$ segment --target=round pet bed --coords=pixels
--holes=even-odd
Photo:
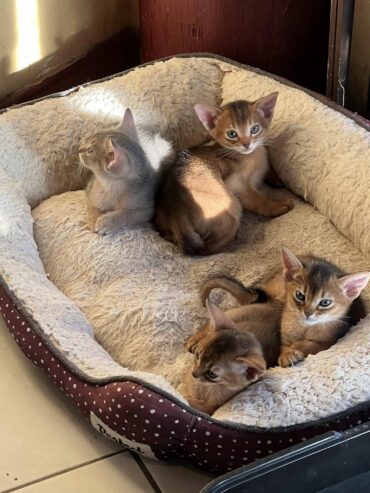
[[[2,112],[0,122],[0,310],[11,333],[26,356],[39,366],[103,435],[155,459],[185,458],[198,466],[216,472],[232,469],[329,430],[344,430],[370,418],[370,315],[365,318],[331,349],[310,357],[292,369],[270,368],[263,378],[220,408],[212,417],[191,409],[176,388],[190,359],[183,349],[184,341],[201,325],[206,316],[196,291],[206,276],[224,269],[248,285],[266,273],[278,260],[278,249],[284,244],[298,254],[310,252],[327,258],[349,271],[370,269],[370,136],[366,123],[329,101],[268,74],[212,55],[185,55],[158,61],[71,91]],[[131,107],[138,122],[149,126],[180,150],[204,140],[204,134],[192,108],[197,101],[217,105],[236,99],[256,99],[277,89],[279,96],[272,127],[270,153],[274,167],[291,191],[275,191],[293,196],[295,208],[286,215],[268,221],[245,213],[239,237],[225,252],[206,258],[185,257],[159,236],[150,225],[137,226],[104,238],[90,232],[86,226],[85,175],[79,171],[77,151],[81,138],[119,121],[125,107]],[[164,142],[160,138],[146,148],[152,160]],[[224,307],[232,306],[233,300],[216,292],[216,299]],[[365,303],[370,307],[370,290],[364,292]]]

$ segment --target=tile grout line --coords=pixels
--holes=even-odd
[[[82,463],[59,471],[28,482],[23,484],[20,484],[15,487],[10,488],[2,491],[0,493],[11,493],[22,489],[42,482],[56,477],[67,473],[90,465],[112,457],[121,454],[126,453],[128,449],[124,449],[119,451]]]
[[[162,493],[162,491],[156,482],[154,478],[149,470],[139,455],[134,452],[131,452],[131,454],[135,460],[137,464],[152,487],[154,491],[154,493]]]

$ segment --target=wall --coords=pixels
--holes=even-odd
[[[356,111],[370,119],[370,103],[369,99],[370,87],[370,0],[356,0],[355,5],[349,69],[348,82],[346,101],[346,106],[352,110]]]
[[[98,43],[109,38],[118,32],[128,27],[138,27],[138,11],[137,0],[0,0],[0,7],[1,28],[0,33],[0,99],[25,89],[29,86],[54,74],[80,58]]]

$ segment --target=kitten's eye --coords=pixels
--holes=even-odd
[[[259,124],[256,124],[252,126],[250,130],[250,134],[252,135],[256,135],[260,132],[261,128]]]
[[[296,291],[295,293],[295,297],[297,301],[303,302],[305,299],[305,295],[300,291]]]
[[[226,132],[227,137],[231,139],[235,139],[238,135],[236,131],[234,130],[230,130]]]
[[[211,370],[207,370],[206,374],[205,372],[206,377],[212,380],[217,378],[218,375],[212,371]]]
[[[329,307],[332,303],[332,300],[330,299],[322,299],[319,304],[319,307],[325,308]]]

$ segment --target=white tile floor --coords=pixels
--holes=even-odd
[[[120,450],[118,446],[98,434],[82,417],[63,394],[51,384],[44,374],[25,357],[12,338],[0,316],[0,493],[15,491],[22,493],[97,493],[103,492],[118,493],[197,493],[214,477],[193,470],[185,466],[161,463],[133,457],[130,452]]]

